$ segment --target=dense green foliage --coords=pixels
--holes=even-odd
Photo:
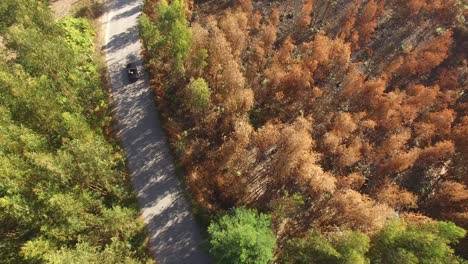
[[[372,263],[379,264],[387,263],[391,264],[412,263],[433,264],[438,263],[442,264],[457,263],[464,263],[453,255],[454,252],[450,245],[455,243],[465,236],[466,231],[452,223],[448,222],[442,222],[430,223],[419,226],[413,225],[405,225],[400,222],[395,222],[389,225],[374,238],[371,249],[371,257]]]
[[[192,79],[190,83],[186,87],[184,95],[185,103],[187,108],[194,113],[200,113],[208,109],[210,105],[210,101],[211,91],[206,81],[202,78],[198,78],[196,79]]]
[[[333,238],[332,241],[329,241],[317,233],[313,233],[304,239],[293,239],[288,242],[282,254],[281,259],[282,263],[309,263],[326,264],[330,263],[351,264],[365,264],[370,262],[365,255],[369,249],[369,239],[365,234],[357,232],[347,232]]]
[[[150,19],[145,13],[140,18],[140,26],[146,49],[151,52],[155,57],[154,59],[172,63],[172,69],[179,71],[183,70],[183,63],[189,52],[191,44],[191,32],[188,26],[188,22],[185,13],[185,6],[183,0],[173,0],[170,4],[165,0],[163,0],[158,2],[158,6],[154,11],[154,19]]]
[[[223,216],[216,222],[211,223],[208,229],[211,238],[210,240],[211,246],[210,252],[218,263],[255,263],[259,264],[266,263],[273,259],[273,254],[275,246],[275,239],[270,229],[270,217],[264,214],[258,214],[254,211],[246,209],[236,209],[232,215],[228,214]]]
[[[344,264],[360,264],[373,263],[377,264],[424,263],[430,264],[466,263],[456,257],[450,245],[457,242],[465,235],[465,231],[452,223],[444,222],[434,222],[418,225],[396,221],[391,223],[384,229],[370,239],[367,235],[357,232],[347,232],[340,234],[333,234],[326,238],[315,232],[302,239],[296,238],[288,241],[282,252],[280,259],[282,263],[308,263],[327,264],[331,263]]]
[[[104,138],[102,127],[108,124],[106,96],[100,86],[101,71],[94,54],[92,26],[84,19],[66,18],[59,22],[53,21],[49,10],[43,2],[26,0],[1,0],[0,9],[1,22],[0,65],[0,258],[2,263],[138,263],[147,261],[143,247],[144,233],[143,225],[137,218],[139,213],[134,197],[127,184],[122,153]]]

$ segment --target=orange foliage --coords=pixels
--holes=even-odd
[[[382,95],[383,95],[386,88],[386,83],[384,80],[380,79],[375,79],[364,82],[361,88],[355,95],[360,100],[365,100],[371,108],[371,109],[375,109],[378,108],[381,101]]]
[[[337,152],[338,152],[339,156],[339,164],[340,168],[345,168],[343,167],[351,166],[360,161],[362,157],[361,153],[362,145],[361,141],[359,139],[355,138],[348,147],[340,146],[340,147]]]
[[[421,152],[419,148],[414,148],[408,151],[403,151],[390,157],[387,161],[383,162],[380,166],[381,171],[388,173],[401,172],[413,166],[420,155]]]
[[[258,44],[265,50],[271,50],[274,43],[276,39],[276,26],[272,23],[269,24],[263,27],[259,34],[259,38],[261,42]]]
[[[235,58],[239,57],[242,53],[246,47],[247,43],[248,31],[248,18],[246,13],[242,12],[236,12],[234,13],[229,11],[219,20],[219,28],[223,31],[226,38],[229,42],[231,46],[232,52]]]
[[[277,145],[278,145],[278,158],[277,163],[274,169],[280,177],[283,177],[291,175],[297,167],[301,164],[303,159],[310,154],[311,148],[313,144],[313,141],[308,132],[311,126],[309,122],[303,118],[299,118],[294,125],[285,127],[281,132]]]
[[[241,70],[241,67],[237,61],[233,60],[227,60],[227,59],[222,62],[222,74],[220,79],[222,82],[222,90],[224,90],[227,97],[231,92],[244,88],[246,81]]]
[[[454,153],[455,149],[454,142],[447,140],[444,141],[441,141],[431,146],[429,146],[421,150],[420,157],[421,162],[426,163],[432,163],[437,162],[449,157]]]
[[[406,76],[418,74],[426,74],[437,66],[448,57],[448,52],[451,47],[453,42],[452,37],[452,31],[449,30],[440,36],[433,39],[433,40],[412,52],[404,58],[404,62],[398,70],[397,73],[401,76]]]
[[[304,0],[304,1],[301,12],[298,19],[298,25],[300,29],[306,29],[309,25],[310,24],[312,19],[311,14],[313,6],[313,0]]]
[[[419,213],[409,212],[404,212],[399,214],[400,218],[401,219],[406,222],[412,224],[420,225],[421,224],[426,224],[434,221],[430,218],[426,216]]]
[[[459,85],[459,81],[458,80],[460,76],[459,70],[455,69],[448,69],[444,68],[439,72],[438,83],[437,81],[438,84],[442,89],[453,90],[457,89]]]
[[[452,124],[455,119],[456,113],[451,109],[444,109],[444,110],[437,112],[432,112],[425,114],[427,122],[434,126],[439,137],[440,136],[447,136],[452,133],[451,132],[451,128]]]
[[[407,104],[412,105],[416,108],[421,109],[425,108],[430,107],[435,103],[439,94],[439,88],[438,86],[430,87],[426,87],[423,85],[414,85],[410,87],[409,87],[407,91],[408,92],[408,96],[405,102]]]
[[[454,182],[466,175],[468,152],[468,105],[465,101],[464,82],[466,63],[463,59],[462,45],[452,43],[462,34],[453,34],[456,9],[453,0],[392,0],[387,6],[383,0],[346,1],[335,6],[327,2],[314,4],[314,0],[303,0],[301,6],[291,2],[277,2],[268,6],[265,1],[240,0],[236,7],[220,8],[211,16],[206,16],[205,6],[200,5],[202,15],[191,24],[192,46],[186,62],[184,76],[160,84],[176,91],[176,98],[191,77],[206,79],[212,91],[211,100],[213,107],[201,117],[177,107],[178,98],[170,103],[167,97],[162,110],[168,118],[171,142],[183,139],[185,153],[179,159],[188,172],[188,183],[197,201],[207,208],[214,210],[234,205],[244,205],[264,208],[283,191],[300,193],[304,198],[304,222],[355,229],[371,233],[381,229],[394,210],[428,212],[434,217],[462,222],[468,219],[466,204],[466,182]],[[431,220],[415,213],[402,213],[401,217],[407,221],[418,223]],[[296,22],[280,18],[280,11],[293,12]],[[418,179],[424,176],[434,189],[422,189]],[[402,180],[413,193],[394,183],[390,183],[386,179]],[[409,24],[400,18],[413,15]],[[417,195],[421,195],[420,208],[416,206]],[[365,50],[357,51],[361,45]]]
[[[436,16],[443,21],[450,21],[456,14],[457,10],[456,6],[458,2],[457,0],[428,0],[426,5],[428,10],[434,13],[435,17]]]
[[[236,90],[229,94],[229,98],[226,100],[225,105],[226,111],[229,113],[235,114],[239,115],[243,113],[247,113],[252,109],[254,102],[254,94],[252,90],[250,89],[238,89],[240,90]]]
[[[348,98],[357,93],[360,92],[364,84],[364,76],[357,70],[356,66],[352,65],[349,69],[347,74],[344,80],[342,92],[343,96]]]
[[[355,172],[347,176],[341,177],[338,179],[338,183],[337,184],[339,188],[342,188],[347,189],[345,188],[352,189],[358,191],[364,184],[366,180],[366,178],[360,173]]]
[[[394,209],[399,210],[406,208],[411,208],[416,207],[417,196],[412,193],[400,188],[397,184],[387,182],[378,189],[376,193],[376,197],[379,202],[384,203]]]
[[[378,5],[376,1],[374,0],[369,0],[363,10],[361,15],[359,19],[359,25],[360,29],[359,31],[360,39],[362,43],[366,43],[369,41],[372,34],[375,30],[375,28],[377,25],[377,14]]]
[[[407,143],[411,137],[411,133],[408,131],[404,131],[392,135],[382,142],[380,147],[372,158],[374,163],[378,165],[380,172],[385,172],[390,173],[401,172],[413,166],[415,162],[420,155],[420,150],[417,148],[413,148],[407,151]]]
[[[339,38],[343,39],[347,39],[348,37],[351,33],[355,25],[358,12],[363,0],[357,0],[353,2],[351,6],[343,17],[341,22],[342,26],[341,27],[341,31],[339,35]]]
[[[464,116],[461,120],[460,123],[455,126],[453,130],[453,137],[456,143],[458,149],[462,152],[466,154],[468,154],[468,116]]]
[[[321,65],[326,67],[337,66],[341,68],[346,68],[350,60],[351,52],[349,43],[345,43],[342,39],[337,39],[333,40],[323,35],[317,35],[314,41],[307,43],[303,43],[303,49],[306,51],[304,55],[304,60],[315,60]]]
[[[434,196],[430,200],[428,205],[430,206],[428,209],[433,216],[453,221],[465,227],[468,227],[468,190],[465,184],[453,181],[446,181],[442,182],[436,190]]]
[[[399,5],[398,8],[401,9],[402,13],[409,18],[414,17],[418,14],[421,9],[422,8],[426,6],[426,1],[424,0],[398,0],[395,2]]]
[[[263,152],[267,151],[269,147],[270,148],[278,141],[280,132],[279,131],[276,126],[270,123],[268,123],[258,130],[253,139],[253,143]]]
[[[293,58],[292,53],[296,48],[290,36],[288,36],[281,46],[278,52],[278,62],[281,64],[288,64],[292,63]]]
[[[252,14],[253,12],[253,5],[251,0],[238,0],[239,4],[243,12],[247,13],[248,14]]]
[[[299,180],[299,184],[312,194],[327,192],[334,192],[336,179],[331,175],[324,172],[319,165],[316,164],[317,159],[317,155],[311,150],[314,143],[310,136],[309,131],[311,127],[311,122],[300,116],[292,125],[284,127],[281,131],[277,144],[278,147],[273,170],[278,177],[289,179],[293,177]]]
[[[358,50],[360,46],[367,44],[370,40],[376,29],[378,22],[380,16],[384,11],[385,0],[369,0],[366,4],[362,11],[358,21],[357,28],[355,32],[354,36],[352,36],[351,40],[353,44],[353,49]]]
[[[277,27],[280,22],[280,13],[278,8],[274,8],[276,9],[272,9],[270,20],[270,22],[273,26]]]
[[[331,211],[327,223],[350,228],[364,232],[373,233],[383,228],[387,220],[392,217],[392,210],[385,205],[375,203],[370,197],[350,189],[345,189],[336,193],[330,201],[328,206]]]

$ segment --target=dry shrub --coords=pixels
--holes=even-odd
[[[452,135],[455,142],[456,142],[456,146],[459,151],[463,153],[468,154],[468,116],[464,116],[457,125],[454,126]]]
[[[408,96],[404,103],[414,106],[416,108],[423,110],[426,108],[431,107],[437,101],[437,97],[439,94],[439,87],[437,86],[431,87],[427,87],[423,85],[417,84],[419,85],[414,85],[410,86],[407,90]]]
[[[433,39],[421,47],[412,52],[403,59],[404,61],[402,65],[398,68],[397,75],[405,77],[418,74],[419,75],[428,73],[437,66],[448,57],[448,53],[453,43],[452,36],[452,31],[449,30],[440,36]]]
[[[255,133],[255,135],[253,139],[253,144],[258,147],[261,151],[265,152],[266,151],[274,145],[278,140],[280,135],[280,131],[279,131],[277,126],[276,126],[271,123],[267,123]]]
[[[254,103],[254,92],[250,89],[239,89],[241,90],[232,91],[234,92],[229,95],[229,97],[225,103],[225,107],[227,112],[231,114],[235,114],[240,115],[244,113],[248,113],[252,108]]]
[[[396,183],[385,182],[376,192],[376,198],[380,203],[384,203],[396,210],[399,210],[407,208],[412,208],[416,207],[417,197],[416,195],[401,188]]]
[[[430,199],[427,205],[427,211],[433,216],[439,219],[446,219],[454,221],[464,227],[468,227],[468,190],[465,184],[459,182],[451,181],[444,181],[438,185],[433,196]]]
[[[385,10],[384,8],[386,0],[371,0],[366,3],[363,9],[358,20],[356,29],[351,39],[352,44],[353,42],[353,50],[358,50],[362,46],[366,45],[370,40],[376,29],[378,22],[378,20]]]
[[[399,214],[400,219],[406,222],[406,223],[420,225],[426,224],[435,221],[432,219],[431,218],[419,213],[409,212],[404,212]]]
[[[244,51],[246,47],[247,43],[248,31],[248,18],[246,13],[237,11],[238,12],[234,12],[228,11],[224,16],[220,18],[219,25],[220,28],[224,33],[231,46],[232,52],[234,58],[238,58]]]
[[[418,159],[421,153],[421,150],[417,148],[413,148],[408,150],[407,143],[411,138],[411,134],[407,129],[397,134],[393,134],[381,143],[381,145],[371,158],[374,164],[378,166],[380,173],[388,173],[401,172],[410,168],[415,165],[416,160]]]
[[[346,176],[340,177],[339,176],[337,186],[342,189],[351,189],[357,191],[363,186],[366,180],[366,179],[361,173],[355,172]]]
[[[443,141],[437,142],[437,143],[431,146],[425,147],[427,148],[422,149],[420,154],[419,159],[422,164],[434,163],[439,162],[449,157],[454,154],[455,150],[455,143],[449,140],[445,140]]]
[[[304,2],[300,13],[297,21],[298,27],[301,29],[306,29],[310,24],[312,19],[311,14],[313,7],[313,0],[304,0]]]
[[[253,12],[253,5],[251,0],[238,0],[240,8],[241,6],[242,11],[246,13],[247,14],[252,14]]]
[[[338,37],[344,40],[348,38],[354,28],[358,14],[359,8],[362,4],[362,0],[355,0],[348,9],[346,13],[341,20],[341,31]]]
[[[355,138],[351,143],[349,146],[345,147],[343,146],[337,150],[339,157],[338,164],[340,168],[342,168],[353,165],[360,161],[362,157],[361,151],[362,147],[362,145],[361,141],[357,138]]]
[[[393,211],[385,205],[376,203],[369,197],[351,189],[344,189],[335,193],[335,194],[329,202],[328,207],[330,212],[328,224],[335,225],[345,228],[350,228],[354,230],[357,230],[368,233],[373,233],[382,229],[389,218],[393,216]]]

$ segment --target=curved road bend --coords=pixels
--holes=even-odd
[[[129,84],[125,71],[125,65],[130,61],[135,62],[143,72],[143,62],[140,54],[141,44],[139,40],[137,18],[140,14],[143,3],[139,0],[115,0],[107,2],[107,13],[102,17],[105,34],[105,50],[111,85],[111,91],[113,99],[113,115],[117,120],[117,135],[121,140],[127,156],[127,165],[147,229],[150,249],[157,263],[189,263],[202,264],[211,262],[207,253],[203,250],[201,245],[203,241],[198,227],[191,213],[189,204],[183,194],[183,188],[175,174],[173,163],[158,116],[158,111],[154,104],[147,74],[135,83]]]

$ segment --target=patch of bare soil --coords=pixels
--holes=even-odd
[[[87,17],[91,19],[95,19],[100,17],[104,11],[104,0],[55,0],[49,5],[52,10],[55,18],[58,19],[63,17],[72,13],[79,17]]]
[[[50,7],[52,10],[56,19],[63,17],[71,12],[71,11],[75,5],[81,1],[82,0],[57,0],[51,2]]]

